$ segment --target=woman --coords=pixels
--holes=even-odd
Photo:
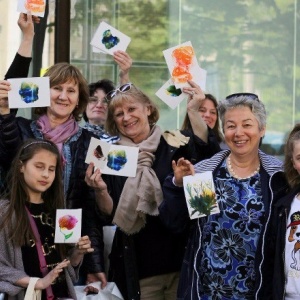
[[[217,107],[218,107],[218,103],[216,99],[213,95],[209,94],[205,94],[205,98],[202,102],[199,109],[199,113],[204,122],[203,125],[203,131],[206,132],[207,130],[207,126],[212,129],[215,134],[217,140],[221,146],[221,148],[224,148],[224,141],[223,136],[221,132]],[[187,130],[192,130],[192,128],[191,123],[189,119],[188,114],[186,114],[181,128],[182,131]],[[205,134],[203,138],[205,139]]]
[[[265,240],[266,227],[269,222],[271,206],[274,201],[285,193],[287,187],[282,170],[282,163],[275,158],[267,155],[259,150],[259,143],[265,132],[266,124],[266,112],[263,104],[255,94],[243,93],[229,96],[219,104],[219,112],[222,123],[226,143],[230,149],[217,154],[210,159],[200,162],[193,167],[189,161],[180,159],[177,163],[173,162],[174,175],[168,177],[163,185],[164,200],[160,207],[161,218],[166,221],[168,227],[178,231],[191,223],[191,231],[183,265],[177,297],[182,299],[263,299],[259,295],[263,275],[265,271],[262,266],[268,246]],[[212,172],[217,202],[221,212],[190,222],[182,187],[182,176],[194,174],[194,170],[198,172]]]
[[[168,132],[163,134],[156,124],[159,114],[157,107],[144,93],[132,84],[128,83],[109,93],[106,97],[109,102],[106,127],[110,134],[120,136],[119,145],[139,147],[137,174],[133,179],[120,176],[101,176],[99,169],[93,174],[94,178],[103,197],[111,197],[114,205],[112,213],[114,223],[117,227],[110,257],[110,265],[109,280],[116,282],[125,299],[175,299],[177,285],[186,239],[186,232],[182,234],[171,234],[163,225],[158,215],[158,206],[162,199],[161,184],[171,169],[171,161],[183,157],[196,162],[202,159],[207,158],[219,151],[218,143],[205,143],[195,135],[185,136],[178,132]],[[191,86],[184,90],[190,95],[187,108],[191,121],[199,120],[198,115],[199,104],[204,97],[203,91],[192,81]],[[194,124],[197,132],[197,124]],[[88,170],[92,173],[92,167]]]
[[[60,297],[71,297],[76,300],[75,291],[73,285],[78,275],[78,270],[84,254],[93,250],[90,246],[90,241],[87,236],[81,237],[75,247],[69,245],[69,251],[65,246],[54,244],[55,218],[56,209],[61,209],[64,205],[64,198],[62,184],[60,154],[55,144],[48,141],[30,139],[22,144],[11,166],[9,180],[10,191],[0,200],[1,213],[0,224],[0,238],[7,243],[0,243],[0,291],[8,294],[10,299],[24,299],[24,292],[29,293],[31,285],[42,294],[42,299],[50,299],[45,296],[55,295],[56,299]]]
[[[104,96],[115,88],[113,82],[107,79],[103,79],[96,82],[89,84],[89,88],[90,96],[85,112],[83,113],[83,117],[86,122],[83,128],[84,128],[92,132],[96,135],[101,139],[109,143],[114,143],[118,140],[118,136],[110,136],[105,132],[104,127],[107,116],[107,108],[108,104]],[[129,82],[129,70],[132,64],[132,60],[126,52],[119,50],[114,53],[114,59],[119,66],[120,70],[119,76],[121,85]]]
[[[7,98],[10,85],[8,81],[4,80],[0,81],[0,103],[1,107],[0,122],[1,126],[0,133],[0,163],[4,171],[8,170],[18,148],[23,141],[29,138],[43,139],[53,141],[59,148],[63,161],[63,173],[65,204],[67,208],[82,208],[83,217],[82,234],[90,237],[95,251],[85,257],[81,270],[82,274],[94,274],[93,278],[88,281],[97,280],[102,282],[102,288],[106,285],[107,280],[104,271],[102,228],[103,223],[99,217],[99,213],[95,209],[95,199],[97,195],[94,189],[87,185],[85,181],[86,169],[85,159],[91,136],[90,132],[79,127],[78,123],[89,99],[88,85],[78,68],[67,63],[59,63],[49,68],[45,74],[50,77],[50,92],[51,102],[49,107],[36,108],[35,112],[38,117],[37,120],[30,120],[20,117],[16,117],[15,112],[9,110]],[[32,39],[26,44],[22,42],[22,52],[19,51],[7,73],[6,78],[22,77],[27,76],[29,70]],[[106,209],[104,204],[103,208],[104,214]]]

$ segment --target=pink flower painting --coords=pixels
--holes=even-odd
[[[70,230],[74,229],[78,221],[74,216],[69,215],[65,215],[60,218],[59,219],[58,224],[59,222],[60,231],[64,236],[64,241],[65,241],[70,238],[73,234],[73,231]]]

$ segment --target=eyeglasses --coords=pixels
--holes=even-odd
[[[98,105],[98,103],[102,104],[104,106],[108,106],[108,103],[106,99],[107,98],[99,99],[96,97],[89,97],[89,101],[88,103],[94,106]]]
[[[113,90],[106,94],[105,98],[108,103],[114,98],[112,97],[115,97],[118,92],[125,93],[130,90],[133,85],[132,83],[127,83],[123,85],[122,85],[114,90]]]
[[[226,100],[228,100],[232,98],[239,97],[241,96],[248,97],[253,100],[259,101],[259,99],[257,95],[253,93],[233,93],[235,94],[228,95],[226,98]]]

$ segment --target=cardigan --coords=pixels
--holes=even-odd
[[[22,258],[22,254],[21,247],[13,245],[12,241],[8,237],[8,228],[4,228],[0,233],[0,241],[2,241],[0,244],[0,291],[9,294],[8,300],[23,300],[25,295],[25,289],[19,286],[15,285],[15,282],[24,277],[29,276],[25,273]],[[79,268],[74,268],[70,265],[64,269],[67,284],[69,291],[71,297],[76,300],[76,296],[73,284],[75,282],[78,280],[78,274]],[[9,200],[0,200],[0,220],[7,210],[9,205]],[[24,212],[25,214],[25,207]]]

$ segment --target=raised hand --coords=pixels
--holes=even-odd
[[[173,159],[172,163],[172,167],[174,172],[175,184],[178,186],[182,186],[183,184],[183,178],[184,176],[193,175],[195,174],[194,167],[192,163],[188,160],[183,159],[185,158],[180,158],[177,162],[177,164]]]

